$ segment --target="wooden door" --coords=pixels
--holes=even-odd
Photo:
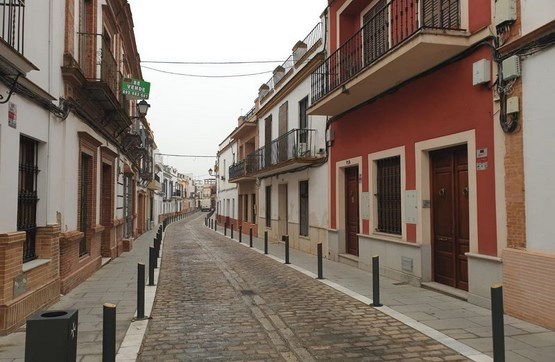
[[[358,183],[358,167],[345,168],[345,214],[346,236],[346,245],[347,253],[358,256],[359,255],[358,244],[359,222],[359,206]]]
[[[432,201],[433,257],[434,281],[468,291],[468,262],[465,253],[469,251],[469,228],[468,175],[467,148],[463,146],[437,151],[431,153],[431,178],[432,182],[431,189]]]
[[[280,184],[278,187],[278,234],[281,236],[288,235],[288,205],[287,207],[288,199],[288,188],[287,184]]]

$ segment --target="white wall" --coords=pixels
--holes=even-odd
[[[229,183],[229,167],[237,160],[238,154],[237,145],[236,141],[226,139],[220,146],[220,152],[218,162],[219,167],[217,179],[217,200],[226,200],[221,204],[220,215],[236,218],[238,214],[237,208],[238,202],[238,187],[237,183]],[[223,175],[224,180],[221,179]]]
[[[545,24],[555,19],[555,1],[551,0],[521,0],[521,16],[522,36]]]
[[[525,188],[526,216],[527,248],[532,250],[555,251],[555,230],[552,225],[555,213],[555,122],[554,118],[555,110],[555,103],[553,99],[555,92],[555,47],[549,49],[526,58],[522,62],[522,79],[523,85],[522,114],[523,120]]]

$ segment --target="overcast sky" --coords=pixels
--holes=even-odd
[[[307,35],[320,20],[320,16],[326,7],[328,0],[205,0],[201,1],[185,0],[129,0],[134,20],[136,40],[142,63],[143,80],[151,82],[150,97],[148,101],[151,105],[147,118],[151,125],[157,145],[161,153],[187,155],[213,155],[213,158],[196,158],[164,157],[164,163],[174,166],[182,173],[193,173],[195,178],[208,178],[208,169],[213,167],[218,146],[237,125],[237,118],[252,108],[260,86],[269,80],[275,67],[287,59],[292,52],[293,45]],[[228,65],[195,65],[150,63],[150,61],[185,62],[228,62],[279,60],[275,63]],[[195,77],[164,73],[165,72],[212,76],[245,74],[264,72],[268,73],[247,77],[217,78]]]

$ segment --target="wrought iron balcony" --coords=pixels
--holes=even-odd
[[[312,129],[293,129],[268,144],[247,155],[246,159],[229,167],[230,180],[236,180],[244,176],[255,177],[266,176],[276,173],[294,169],[307,164],[316,162],[322,155],[316,152],[314,140],[314,135],[316,131]]]
[[[79,63],[85,77],[88,81],[101,82],[107,85],[108,87],[116,97],[119,95],[120,76],[115,58],[109,46],[102,36],[102,34],[86,33],[79,33]]]
[[[38,70],[35,66],[24,57],[25,10],[25,0],[4,0],[1,4],[0,15],[0,74],[12,75],[25,74],[32,70]]]
[[[461,0],[400,0],[387,2],[383,7],[375,10],[373,16],[352,36],[320,65],[311,75],[311,97],[313,106],[309,109],[309,114],[336,115],[380,94],[394,86],[423,72],[441,63],[459,53],[471,45],[470,34],[461,28]]]
[[[261,101],[268,100],[274,89],[279,88],[292,73],[296,67],[301,67],[304,63],[297,64],[298,61],[311,53],[317,45],[321,45],[322,35],[322,23],[318,23],[304,39],[301,43],[304,45],[304,52],[293,52],[281,65],[281,71],[277,72],[274,72],[273,76],[262,86],[266,91],[258,93]]]
[[[252,180],[254,176],[251,176],[253,172],[253,163],[251,158],[247,158],[234,164],[229,167],[229,182],[237,182],[243,180]]]

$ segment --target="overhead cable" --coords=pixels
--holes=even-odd
[[[158,69],[149,67],[147,66],[142,66],[142,69],[143,68],[151,70],[162,73],[174,75],[191,77],[206,78],[228,78],[243,77],[259,75],[270,73],[272,73],[272,71],[266,71],[253,73],[249,73],[229,75],[208,75],[194,74],[184,73],[172,72]]]

